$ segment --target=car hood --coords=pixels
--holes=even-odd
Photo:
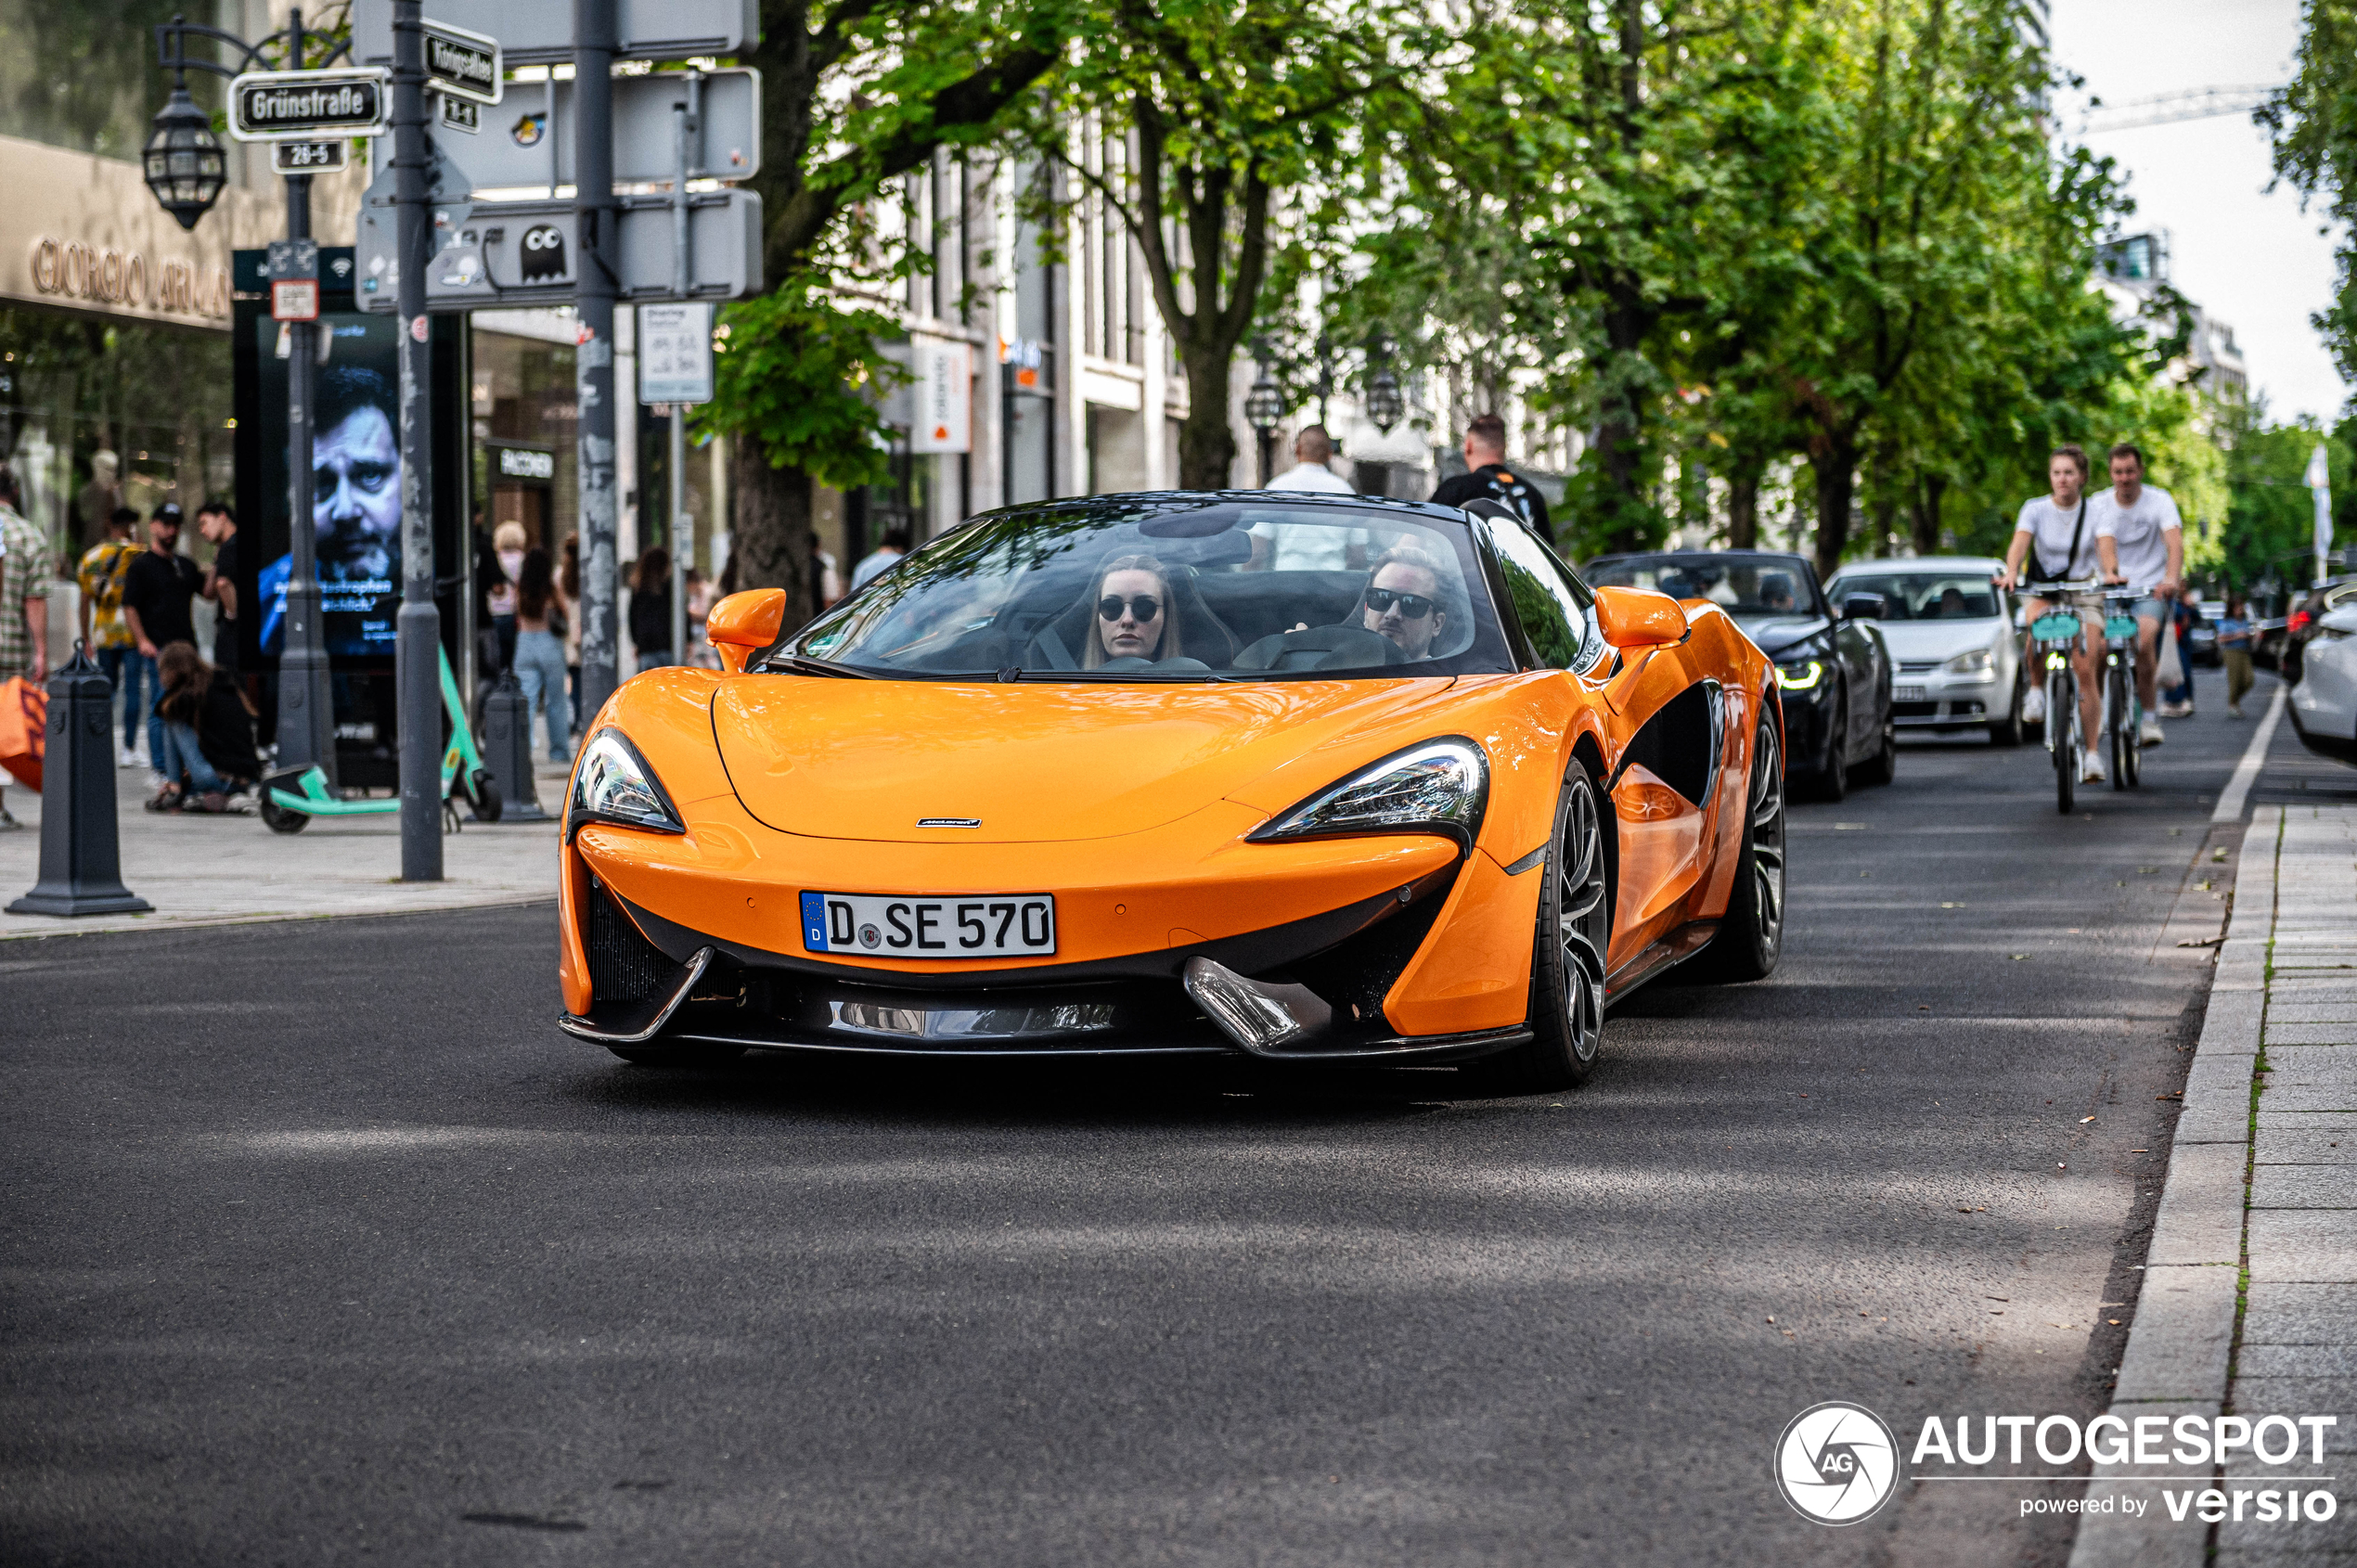
[[[779,675],[728,680],[713,698],[713,732],[732,789],[753,816],[776,829],[811,837],[910,842],[1040,842],[1103,838],[1156,828],[1207,806],[1293,759],[1330,746],[1335,750],[1334,778],[1371,756],[1444,732],[1450,680],[1277,681],[1199,686],[857,680]],[[978,827],[918,827],[921,819],[978,820]]]
[[[1738,618],[1737,624],[1762,652],[1771,659],[1779,658],[1786,650],[1827,630],[1832,623],[1827,618],[1813,616],[1755,616]]]
[[[1990,647],[2005,636],[2005,623],[1997,617],[1985,619],[1889,622],[1879,623],[1892,657],[1902,662],[1940,661],[1969,650]]]

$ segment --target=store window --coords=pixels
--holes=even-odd
[[[510,521],[523,525],[530,546],[544,547],[556,554],[577,525],[577,415],[574,351],[570,345],[478,328],[472,335],[471,408],[474,440],[474,488],[486,531]]]

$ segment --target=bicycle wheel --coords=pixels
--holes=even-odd
[[[2128,738],[2125,745],[2126,771],[2129,787],[2141,788],[2141,754],[2143,747],[2141,733],[2143,712],[2140,700],[2134,693],[2132,677],[2123,670],[2123,685],[2128,688],[2125,701],[2125,722]]]
[[[2128,761],[2135,747],[2135,719],[2129,714],[2129,682],[2121,678],[2121,666],[2115,661],[2103,671],[2103,722],[2112,734],[2112,789],[2125,790],[2132,782],[2128,773],[2136,765]]]
[[[2067,669],[2050,673],[2048,683],[2049,712],[2047,727],[2054,764],[2058,814],[2068,815],[2074,809],[2080,743],[2076,686]]]

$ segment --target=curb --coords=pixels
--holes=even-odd
[[[2258,807],[2245,837],[2227,936],[2221,948],[2204,1023],[2185,1088],[2133,1323],[2113,1394],[2111,1412],[2126,1420],[2196,1411],[2215,1417],[2225,1401],[2238,1303],[2251,1136],[2251,1086],[2260,1052],[2275,901],[2282,808]],[[2198,1568],[2209,1560],[2209,1530],[2174,1523],[2157,1507],[2138,1518],[2101,1511],[2082,1514],[2069,1568]],[[2096,1465],[2086,1499],[2157,1497],[2135,1465]]]

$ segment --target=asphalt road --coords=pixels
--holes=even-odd
[[[1896,785],[1796,813],[1790,936],[1780,974],[1748,988],[1655,988],[1615,1015],[1601,1073],[1579,1093],[1510,1101],[1457,1100],[1449,1073],[1301,1085],[1224,1072],[823,1070],[786,1059],[719,1074],[630,1069],[554,1030],[553,936],[546,909],[0,944],[0,1559],[11,1563],[1658,1564],[2060,1562],[2069,1526],[2017,1520],[2016,1499],[2056,1486],[1914,1484],[1869,1523],[1837,1532],[1802,1521],[1770,1485],[1770,1448],[1788,1419],[1821,1399],[1861,1400],[1911,1435],[1927,1414],[2095,1413],[2126,1335],[2143,1243],[2208,968],[2222,911],[2237,832],[2211,843],[2208,812],[2248,737],[2205,672],[2203,716],[2172,726],[2140,796],[2093,790],[2059,819],[2043,751],[1910,743]]]

